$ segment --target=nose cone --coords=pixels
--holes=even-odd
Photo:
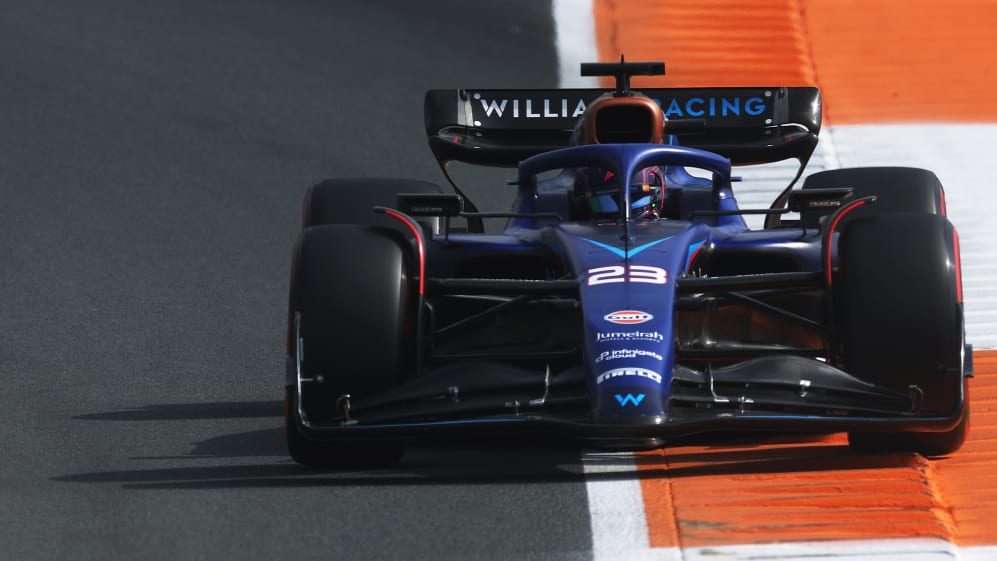
[[[611,387],[604,388],[596,394],[595,413],[595,422],[610,423],[658,423],[665,414],[663,394],[655,388],[644,385],[631,384],[623,382]],[[646,375],[649,371],[643,372],[636,369],[619,369],[626,372],[617,373],[622,377]]]

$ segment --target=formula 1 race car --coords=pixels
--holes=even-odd
[[[972,349],[965,344],[958,236],[946,217],[943,189],[935,174],[921,169],[884,167],[828,170],[809,175],[795,188],[817,144],[821,120],[821,93],[812,87],[630,89],[630,76],[664,74],[664,63],[621,63],[582,63],[582,75],[615,77],[615,89],[507,90],[429,90],[424,101],[429,146],[446,174],[448,162],[518,168],[517,196],[510,212],[480,212],[448,173],[453,193],[425,181],[396,179],[327,179],[310,188],[304,199],[303,228],[293,252],[288,318],[285,433],[290,454],[299,463],[319,466],[388,463],[400,458],[408,442],[542,436],[594,447],[647,448],[693,434],[734,431],[846,432],[855,451],[913,451],[936,457],[959,449],[968,430],[967,383],[972,374]],[[734,198],[732,166],[790,160],[799,161],[799,172],[768,209],[740,210]],[[481,224],[488,218],[505,219],[504,231],[487,233]],[[763,214],[764,228],[750,229],[743,218]]]

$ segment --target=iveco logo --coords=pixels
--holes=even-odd
[[[620,311],[613,312],[604,316],[605,320],[615,324],[628,325],[645,323],[655,317],[651,314],[646,312],[634,310],[622,310]]]

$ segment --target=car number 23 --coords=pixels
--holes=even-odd
[[[668,271],[659,267],[638,265],[629,265],[627,266],[612,266],[593,268],[586,272],[588,277],[587,286],[605,284],[629,282],[637,282],[653,284],[668,284]]]

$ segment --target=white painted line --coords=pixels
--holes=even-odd
[[[594,560],[661,561],[683,561],[682,552],[677,548],[650,548],[642,493],[633,456],[629,453],[598,453],[593,452],[582,456],[590,513]]]
[[[936,538],[914,538],[908,539],[864,540],[852,541],[831,541],[743,545],[714,547],[694,548],[685,550],[685,561],[813,561],[818,559],[824,561],[960,561],[960,550],[947,541]]]
[[[961,561],[992,561],[997,559],[997,546],[980,546],[976,547],[965,547],[961,548]]]
[[[579,76],[580,62],[599,62],[595,40],[595,27],[592,0],[553,0],[553,9],[556,37],[556,46],[559,57],[559,82],[561,88],[590,88],[599,87],[596,78]]]

